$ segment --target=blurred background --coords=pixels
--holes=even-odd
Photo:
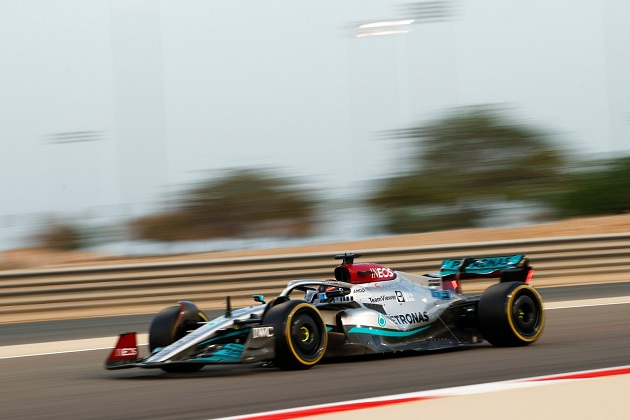
[[[386,1],[382,0],[307,1],[97,0],[3,0],[0,4],[0,141],[3,148],[0,176],[0,251],[19,249],[81,250],[113,255],[147,255],[271,247],[360,239],[382,235],[474,227],[521,225],[578,216],[620,214],[630,210],[630,54],[629,2],[622,0],[501,0]]]

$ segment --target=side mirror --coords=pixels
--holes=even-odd
[[[348,289],[339,288],[326,292],[327,296],[330,298],[340,297],[349,294],[350,291]]]
[[[264,296],[262,295],[253,295],[253,298],[255,302],[258,302],[263,304],[265,303]]]

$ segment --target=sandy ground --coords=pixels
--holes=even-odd
[[[10,250],[0,253],[0,270],[26,269],[130,263],[222,258],[261,255],[282,255],[296,253],[329,252],[334,253],[367,249],[386,248],[490,241],[604,234],[630,232],[630,214],[574,219],[519,227],[501,228],[467,229],[373,238],[368,240],[339,243],[331,243],[290,248],[281,248],[239,251],[231,251],[137,258],[125,258],[85,252],[52,252],[34,248]]]

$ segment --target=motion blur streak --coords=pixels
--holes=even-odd
[[[414,19],[406,19],[408,20],[387,21],[370,23],[359,25],[358,28],[361,29],[373,28],[393,26],[404,25],[409,25],[413,23],[414,23]]]

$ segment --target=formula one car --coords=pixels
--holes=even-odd
[[[343,262],[334,269],[335,280],[294,280],[274,299],[266,303],[262,295],[253,296],[258,305],[236,310],[231,310],[229,296],[225,314],[211,321],[193,302],[182,301],[159,312],[149,327],[149,356],[140,359],[136,339],[136,333],[122,333],[105,364],[107,369],[140,368],[160,368],[168,372],[192,372],[210,364],[249,363],[273,364],[283,369],[303,369],[312,367],[324,357],[333,357],[415,350],[419,351],[471,345],[485,340],[495,346],[521,346],[533,343],[541,336],[545,321],[542,298],[530,284],[533,271],[524,255],[444,260],[439,273],[420,275],[397,271],[378,264],[353,262],[359,254],[344,254],[335,256]],[[481,295],[469,296],[461,294],[461,281],[475,277],[499,278],[499,282],[488,287]]]

